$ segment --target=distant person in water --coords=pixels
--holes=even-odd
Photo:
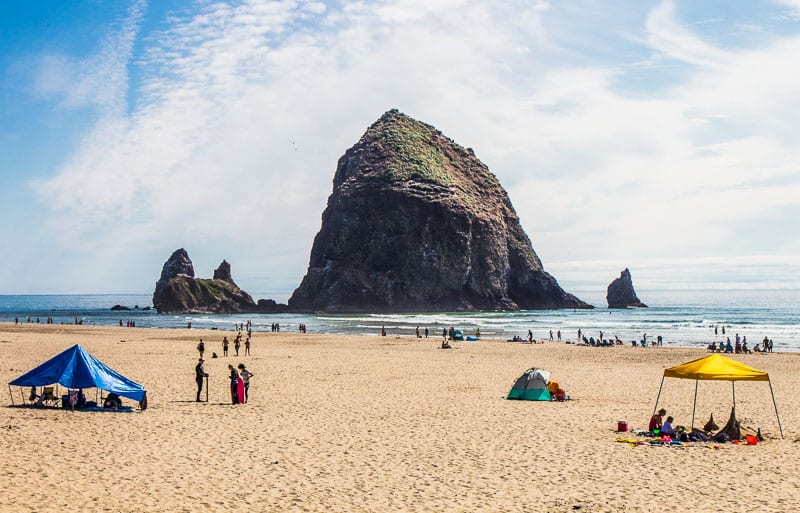
[[[382,325],[381,330],[381,336],[387,336],[387,333],[384,325],[383,327]]]

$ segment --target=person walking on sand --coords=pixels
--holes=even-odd
[[[235,352],[235,356],[239,356],[239,350],[241,346],[241,335],[235,339],[234,346]]]
[[[250,382],[249,381],[252,376],[255,376],[248,370],[247,370],[244,364],[241,363],[237,366],[240,372],[241,378],[244,384],[244,402],[247,403],[249,398],[249,386]]]
[[[201,338],[196,348],[199,352],[199,356],[202,360],[204,354],[205,346],[203,339]]]
[[[238,386],[239,374],[232,364],[229,364],[228,366],[230,373],[230,386],[231,392],[232,404],[238,404],[238,395],[237,390]]]
[[[250,356],[250,353],[251,339],[249,335],[248,336],[245,341],[245,356]],[[247,383],[247,381],[244,382]]]
[[[223,349],[223,354],[226,358],[228,356],[229,342],[227,338],[227,336],[224,336],[222,343]]]
[[[203,363],[204,363],[203,358],[200,358],[195,368],[197,389],[196,402],[201,402],[200,396],[203,384],[203,379],[210,375],[204,371]]]

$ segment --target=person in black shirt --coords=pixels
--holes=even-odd
[[[200,358],[195,368],[196,376],[197,392],[196,401],[200,403],[200,396],[203,384],[203,379],[209,375],[204,371],[203,365],[204,361],[203,358]]]

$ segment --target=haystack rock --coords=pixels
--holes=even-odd
[[[610,283],[607,290],[607,302],[609,308],[648,307],[647,305],[641,302],[634,291],[630,270],[626,268],[621,273],[620,277]]]
[[[545,271],[521,225],[505,190],[484,164],[476,158],[472,150],[461,147],[434,128],[392,109],[377,120],[353,147],[340,158],[333,182],[333,190],[322,216],[322,226],[313,243],[307,274],[288,302],[291,311],[356,312],[385,312],[593,308],[562,289],[554,278]]]
[[[153,296],[153,303],[158,313],[272,313],[285,310],[287,306],[274,303],[256,304],[250,295],[238,287],[232,279],[230,264],[224,260],[214,272],[214,279],[195,278],[192,263],[186,251],[182,248],[175,251],[164,265]]]

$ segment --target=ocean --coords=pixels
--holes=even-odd
[[[570,291],[595,306],[595,310],[544,310],[512,312],[475,312],[341,315],[325,314],[160,315],[144,308],[151,305],[151,295],[126,294],[122,295],[0,295],[0,322],[44,322],[50,317],[55,324],[80,322],[91,325],[116,325],[133,321],[138,328],[185,328],[190,321],[193,328],[233,330],[235,325],[250,320],[255,331],[270,331],[272,323],[278,323],[282,332],[297,332],[299,324],[305,324],[309,333],[376,335],[385,327],[389,336],[414,336],[416,327],[428,328],[431,337],[441,337],[442,330],[453,326],[471,336],[479,327],[482,338],[510,339],[514,336],[527,337],[528,330],[532,330],[534,338],[549,340],[550,329],[556,339],[558,330],[562,331],[562,340],[575,340],[578,328],[587,336],[598,338],[600,330],[608,338],[618,337],[627,344],[640,340],[645,332],[649,341],[661,334],[665,346],[702,347],[714,341],[724,340],[721,330],[725,326],[726,337],[746,336],[751,348],[765,337],[772,339],[775,351],[800,352],[800,290],[724,290],[636,291],[639,297],[650,308],[613,310],[605,308],[605,291]],[[133,308],[128,311],[112,311],[111,307],[117,304]]]

